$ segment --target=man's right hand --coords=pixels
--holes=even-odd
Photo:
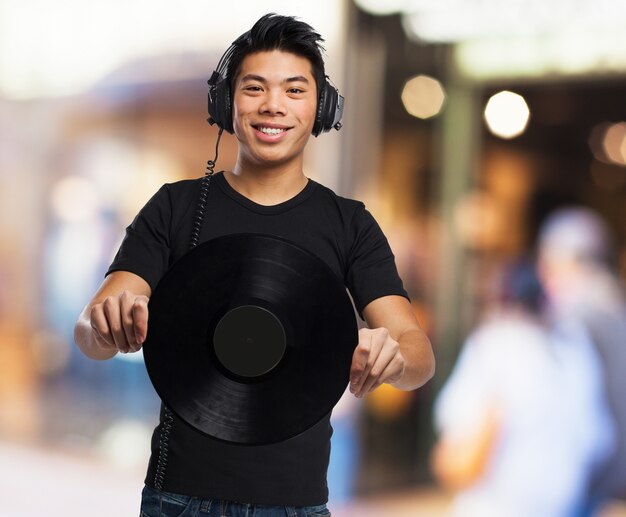
[[[146,338],[148,321],[148,297],[144,295],[137,295],[125,289],[119,296],[108,296],[102,302],[92,305],[90,313],[90,322],[96,342],[100,347],[106,350],[114,350],[122,353],[137,352],[141,347]]]
[[[148,321],[148,301],[151,291],[149,284],[141,277],[133,273],[124,271],[116,271],[107,276],[98,291],[80,314],[74,330],[75,341],[83,353],[92,359],[109,359],[119,352],[124,353],[139,351],[147,337]]]

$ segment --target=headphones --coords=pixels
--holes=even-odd
[[[208,110],[209,116],[208,121],[211,125],[216,124],[222,129],[232,134],[234,130],[232,120],[232,96],[229,78],[225,75],[230,59],[236,48],[235,41],[219,60],[217,68],[212,74],[208,82]],[[341,120],[344,107],[344,97],[339,94],[337,89],[330,84],[327,75],[319,89],[316,118],[311,133],[316,137],[323,132],[327,132],[334,128],[338,130],[342,127]]]

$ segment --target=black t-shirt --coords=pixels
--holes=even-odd
[[[232,188],[222,173],[218,172],[212,178],[206,206],[206,213],[200,236],[200,243],[224,235],[236,233],[263,233],[283,237],[312,252],[327,263],[348,289],[359,316],[363,319],[362,310],[368,303],[381,296],[398,295],[409,298],[398,275],[393,253],[380,227],[362,202],[338,196],[330,189],[312,180],[294,197],[280,204],[269,206],[257,204]],[[154,488],[159,462],[165,466],[162,487],[165,491],[201,497],[269,505],[303,506],[322,504],[328,500],[326,476],[329,461],[331,429],[330,414],[308,430],[295,437],[276,444],[256,446],[230,444],[207,437],[175,416],[170,426],[162,409],[160,422],[154,432],[146,483]],[[200,179],[166,184],[151,198],[127,229],[125,238],[107,274],[117,270],[131,271],[145,279],[153,290],[169,267],[189,250],[189,242],[200,189]]]

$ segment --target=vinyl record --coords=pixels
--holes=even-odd
[[[143,350],[149,376],[162,401],[181,418],[198,430],[214,438],[238,444],[268,444],[286,440],[310,428],[330,412],[347,387],[352,356],[358,341],[358,329],[352,304],[343,284],[326,263],[307,250],[283,238],[262,234],[243,233],[218,237],[193,249],[172,266],[161,280],[150,299],[148,334]]]

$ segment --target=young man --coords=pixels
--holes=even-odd
[[[319,35],[309,26],[292,17],[266,15],[232,44],[227,72],[232,129],[240,144],[235,169],[214,174],[206,203],[205,221],[200,232],[200,242],[233,233],[256,232],[282,236],[309,250],[325,261],[349,289],[358,312],[370,327],[360,330],[350,372],[350,391],[360,398],[385,382],[407,391],[423,385],[434,373],[434,359],[430,343],[417,322],[396,269],[393,254],[382,231],[362,202],[340,197],[326,187],[304,176],[303,153],[310,135],[321,132],[316,128],[321,92],[326,82]],[[276,444],[260,446],[237,446],[209,438],[177,418],[168,408],[162,407],[161,420],[154,433],[152,451],[142,502],[143,516],[180,515],[187,507],[194,516],[198,510],[217,516],[235,515],[278,516],[328,515],[326,478],[330,449],[330,415],[300,435]],[[140,349],[148,331],[148,298],[169,266],[188,251],[201,180],[186,180],[163,186],[137,215],[99,291],[83,310],[74,330],[77,344],[88,357],[101,360]]]

